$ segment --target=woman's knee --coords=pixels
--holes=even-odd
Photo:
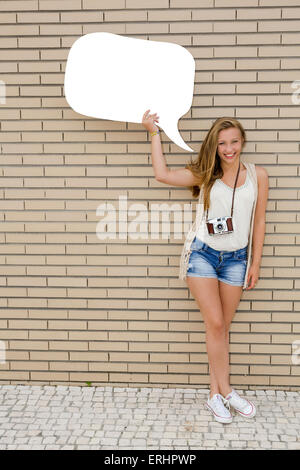
[[[211,333],[215,335],[225,335],[226,333],[226,325],[223,317],[221,314],[215,317],[211,316],[206,322],[206,330],[210,333]]]

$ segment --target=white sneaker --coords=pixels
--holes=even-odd
[[[206,404],[206,408],[213,414],[216,421],[223,423],[231,423],[232,421],[232,416],[230,411],[228,408],[229,407],[228,403],[226,404],[227,408],[224,406],[224,399],[221,394],[216,393],[218,394],[214,394],[212,398],[207,400]]]
[[[236,390],[232,389],[232,391],[225,397],[224,401],[227,406],[228,404],[236,410],[240,415],[245,417],[248,418],[254,417],[256,414],[256,409],[254,404],[250,401],[244,398],[240,397]]]

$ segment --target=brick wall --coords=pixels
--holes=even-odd
[[[300,214],[299,163],[300,107],[292,102],[293,82],[300,79],[300,0],[66,0],[20,0],[0,2],[0,79],[6,84],[6,104],[0,104],[1,173],[0,290],[0,339],[6,350],[6,362],[0,365],[0,383],[63,384],[124,385],[160,387],[208,387],[209,381],[204,326],[201,315],[184,282],[178,279],[179,260],[184,238],[134,240],[130,239],[100,240],[96,234],[98,205],[108,202],[118,209],[119,196],[127,196],[128,205],[141,202],[149,209],[153,203],[179,203],[182,207],[193,200],[187,188],[167,186],[155,180],[151,162],[151,146],[146,130],[139,124],[89,118],[72,111],[64,96],[64,71],[69,50],[76,39],[87,33],[104,31],[136,38],[177,43],[192,52],[196,63],[194,97],[191,109],[179,122],[181,136],[196,152],[213,121],[219,116],[230,115],[237,117],[246,129],[248,141],[242,158],[267,168],[270,183],[265,241],[258,285],[254,290],[244,292],[231,328],[231,384],[243,388],[300,389],[300,366],[292,360],[293,342],[300,341]],[[184,167],[191,154],[182,150],[162,134],[163,150],[170,168]]]

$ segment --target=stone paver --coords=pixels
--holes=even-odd
[[[162,450],[225,449],[300,449],[300,391],[295,392],[268,390],[245,391],[237,389],[240,394],[249,397],[257,406],[257,415],[251,419],[246,419],[233,412],[233,422],[229,424],[218,423],[204,407],[209,391],[208,389],[181,389],[98,387],[0,385],[0,450],[16,450],[31,449],[36,450],[115,449],[157,449]]]

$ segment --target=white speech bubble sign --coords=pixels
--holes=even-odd
[[[158,125],[172,141],[185,150],[195,152],[183,140],[178,131],[178,120],[189,111],[192,103],[193,95],[195,68],[195,62],[193,56],[183,47],[173,43],[151,41],[131,38],[105,32],[96,32],[83,35],[74,42],[69,52],[66,66],[64,82],[64,90],[66,99],[71,108],[81,114],[97,118],[128,122],[141,123],[144,112],[149,108],[151,113],[157,113],[159,117]]]

